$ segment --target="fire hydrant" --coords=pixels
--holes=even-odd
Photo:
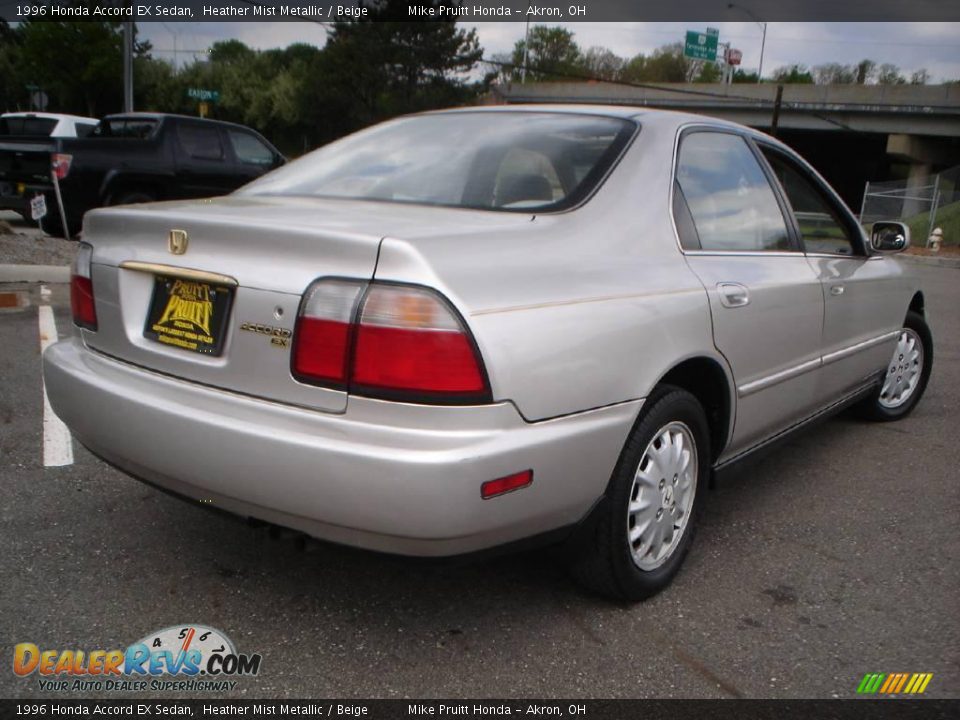
[[[939,252],[940,250],[942,240],[943,232],[941,228],[938,227],[934,229],[929,237],[928,242],[929,248],[931,252]]]

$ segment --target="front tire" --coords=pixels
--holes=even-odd
[[[703,408],[691,393],[676,387],[662,386],[652,393],[622,452],[610,482],[605,500],[599,507],[580,543],[572,568],[575,577],[590,589],[611,598],[637,601],[651,597],[668,586],[678,571],[691,546],[697,522],[703,508],[710,470],[710,453],[708,423]]]
[[[907,416],[918,404],[925,390],[932,369],[933,355],[933,344],[932,335],[922,315],[909,311],[906,317],[891,359],[887,365],[883,381],[874,393],[859,405],[860,415],[872,421],[886,422],[898,420]]]

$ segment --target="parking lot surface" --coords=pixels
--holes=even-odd
[[[928,316],[937,343],[933,375],[925,398],[912,416],[900,423],[875,426],[844,415],[805,432],[713,491],[693,550],[672,588],[648,602],[631,606],[612,604],[580,591],[566,576],[560,552],[552,548],[467,565],[412,561],[281,536],[160,493],[105,465],[73,441],[73,464],[45,468],[38,306],[50,305],[60,337],[72,333],[66,286],[0,286],[0,292],[21,291],[22,307],[0,310],[0,483],[4,491],[0,528],[0,630],[7,658],[0,674],[0,697],[84,697],[40,691],[36,675],[18,679],[9,668],[14,643],[61,649],[121,649],[155,630],[196,622],[222,630],[242,652],[263,654],[261,672],[227,693],[187,696],[224,697],[700,697],[851,698],[865,672],[931,672],[926,697],[960,697],[960,479],[957,434],[960,387],[960,270],[918,266],[926,288]]]

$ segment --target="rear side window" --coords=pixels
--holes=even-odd
[[[78,137],[82,138],[90,136],[96,128],[96,125],[91,123],[76,123],[75,127],[77,136]]]
[[[101,121],[90,135],[97,137],[125,138],[136,139],[147,139],[153,136],[157,127],[157,120],[145,118],[109,118]]]
[[[685,134],[681,141],[676,178],[689,211],[701,247],[705,250],[736,251],[783,251],[792,249],[786,223],[775,195],[759,162],[744,138],[734,134],[704,131]],[[685,218],[677,218],[679,228]]]
[[[181,146],[186,154],[195,159],[214,160],[221,160],[225,157],[219,131],[216,127],[212,127],[189,124],[180,124],[177,133]]]
[[[8,117],[0,118],[0,135],[37,136],[50,136],[58,121],[55,119],[24,116],[17,117]]]
[[[257,165],[268,166],[274,162],[275,157],[273,151],[262,142],[251,134],[235,130],[228,130],[228,135],[235,154],[241,162]]]

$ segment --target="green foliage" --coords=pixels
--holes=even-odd
[[[521,40],[516,43],[513,51],[512,62],[515,67],[514,80],[521,78],[521,70],[524,62],[525,50],[527,66],[526,80],[532,82],[537,81],[568,80],[573,76],[587,72],[582,53],[574,38],[574,34],[565,28],[541,26],[530,27],[529,42]]]
[[[935,226],[941,228],[943,232],[943,245],[960,246],[960,201],[956,201],[938,208],[935,218]],[[930,221],[930,213],[927,211],[903,220],[910,227],[911,235],[911,245],[915,247],[924,247],[927,243]]]
[[[772,73],[772,78],[775,82],[791,84],[814,84],[814,79],[809,69],[804,65],[795,64],[790,66],[784,66],[777,69]]]
[[[295,155],[372,123],[399,114],[471,102],[483,87],[465,80],[483,55],[475,31],[459,29],[454,20],[407,21],[407,2],[387,0],[371,8],[368,19],[334,22],[326,47],[295,44],[282,49],[257,51],[236,40],[215,43],[203,61],[196,61],[177,72],[169,62],[151,57],[149,44],[138,44],[134,64],[135,108],[140,110],[198,115],[198,102],[187,95],[189,87],[219,91],[219,102],[210,104],[210,116],[251,126],[270,138],[284,152]],[[16,29],[0,22],[0,111],[29,109],[28,83],[41,87],[50,97],[49,111],[100,116],[122,110],[122,23],[104,22],[53,22],[21,23]],[[450,5],[450,0],[418,0],[424,6]]]

